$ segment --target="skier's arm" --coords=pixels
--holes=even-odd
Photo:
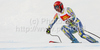
[[[49,24],[48,28],[52,28],[54,24],[55,24],[58,19],[58,15],[56,14],[54,17],[54,18],[50,24]]]
[[[56,15],[55,15],[53,20],[52,21],[49,25],[46,32],[49,34],[51,29],[58,19],[58,16],[56,12]]]
[[[69,15],[70,13],[71,17],[70,19],[75,22],[76,20],[76,16],[72,9],[68,7],[67,6],[67,11]]]
[[[73,11],[70,7],[67,7],[67,11],[71,16],[76,17],[74,12]]]

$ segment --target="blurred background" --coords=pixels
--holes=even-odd
[[[58,41],[60,40],[56,37],[53,37],[47,34],[46,33],[46,29],[56,13],[57,13],[54,9],[53,5],[55,1],[58,1],[56,0],[48,0],[50,1],[46,0],[0,0],[0,44],[4,44],[8,47],[10,47],[5,44],[6,43],[12,43],[10,44],[14,43],[15,45],[19,45],[15,43],[21,43],[21,44],[23,43],[28,44],[26,43],[38,44],[38,45],[47,43],[47,45],[50,40]],[[98,0],[58,0],[61,1],[63,3],[64,7],[68,7],[72,8],[76,15],[81,21],[83,23],[84,29],[88,30],[88,31],[92,32],[97,35],[100,36],[100,25],[99,20],[100,22],[100,12],[99,14],[100,10],[100,1]],[[71,42],[64,34],[60,29],[61,27],[64,23],[62,21],[58,20],[56,24],[54,25],[52,30],[50,34],[59,35],[63,43],[67,44],[66,45]],[[79,36],[77,32],[76,34],[73,35],[81,42],[84,43],[90,43],[80,37]],[[96,37],[88,33],[85,34],[88,34],[93,37],[97,40],[100,41],[100,39],[99,39]],[[2,45],[1,49],[3,47]],[[4,47],[5,49],[5,46]]]

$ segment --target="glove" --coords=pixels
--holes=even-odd
[[[64,23],[68,24],[72,24],[73,22],[74,21],[70,19],[66,19],[68,20]]]
[[[48,28],[47,27],[46,33],[49,34],[50,34],[50,30],[52,29]]]

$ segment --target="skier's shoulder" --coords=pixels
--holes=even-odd
[[[73,12],[74,14],[73,10],[69,7],[66,8],[68,13],[69,13]]]
[[[64,7],[64,9],[62,10],[67,11],[74,11],[69,7]]]

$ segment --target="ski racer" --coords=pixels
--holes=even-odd
[[[84,33],[83,26],[80,20],[76,17],[74,12],[73,11],[70,7],[65,7],[65,9],[62,3],[63,2],[58,1],[57,0],[54,4],[54,8],[58,13],[55,14],[54,18],[50,24],[49,25],[46,31],[47,34],[50,34],[50,31],[51,29],[58,19],[63,20],[61,21],[65,22],[65,26],[64,24],[61,29],[64,33],[72,42],[73,43],[79,43],[79,41],[73,36],[73,32],[74,33],[78,32],[80,37],[84,39],[85,39],[91,43],[97,43],[99,42],[95,40],[95,39],[88,35]]]

